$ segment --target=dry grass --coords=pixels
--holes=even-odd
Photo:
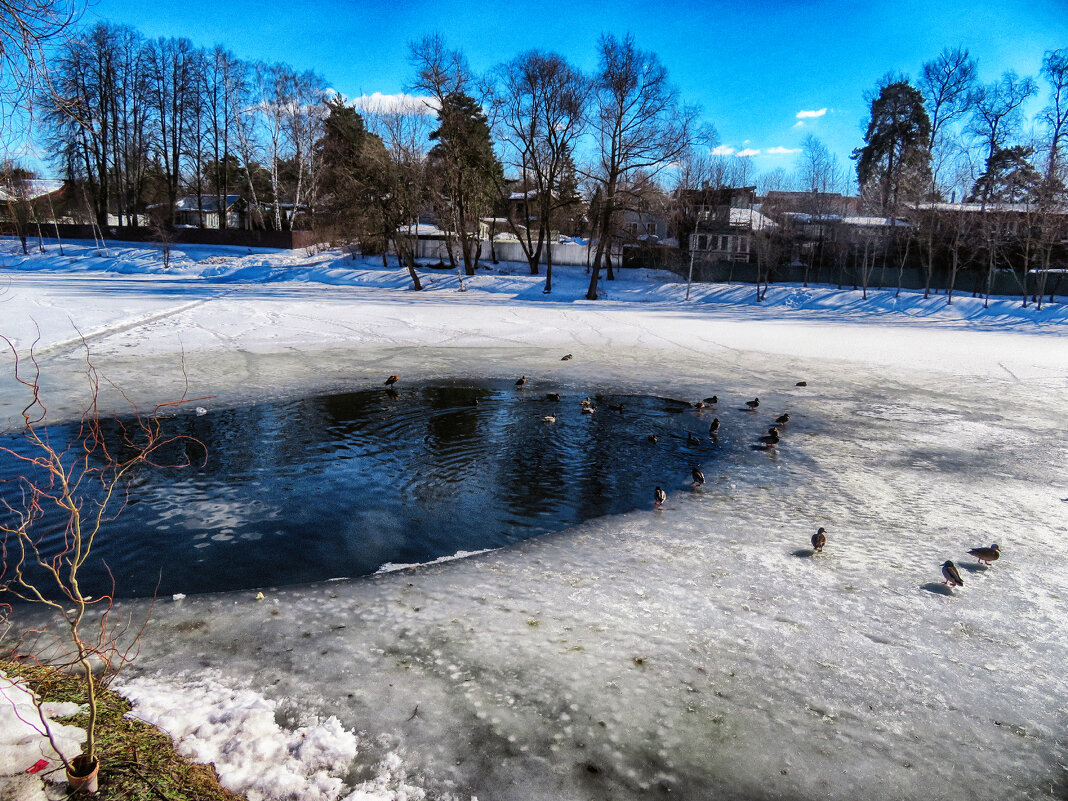
[[[100,759],[99,792],[95,797],[101,801],[244,801],[244,797],[222,788],[213,766],[193,763],[178,755],[168,735],[148,723],[125,717],[131,705],[120,696],[104,689],[100,694],[100,705],[97,725],[98,753]],[[10,676],[21,675],[41,698],[51,701],[85,702],[83,684],[76,678],[20,664],[0,662],[0,669]],[[76,725],[85,724],[75,717],[64,721]]]

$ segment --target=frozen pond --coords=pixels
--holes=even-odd
[[[285,729],[298,756],[303,729],[334,715],[359,737],[355,752],[303,759],[316,776],[293,780],[291,797],[353,801],[644,799],[1038,799],[1067,795],[1068,573],[1066,567],[1068,351],[1063,335],[1013,324],[1001,332],[964,299],[943,315],[944,301],[879,299],[880,316],[843,311],[856,294],[773,286],[775,306],[685,305],[678,285],[612,286],[612,298],[633,291],[649,303],[564,301],[549,309],[538,286],[510,277],[521,294],[504,299],[496,280],[460,293],[414,294],[371,287],[233,286],[211,298],[75,286],[65,276],[52,287],[16,281],[7,308],[51,313],[52,332],[70,307],[94,312],[92,351],[107,375],[151,400],[172,400],[187,383],[208,409],[197,426],[262,402],[380,391],[385,375],[400,373],[406,392],[437,386],[488,386],[503,399],[520,373],[573,399],[597,394],[694,400],[718,394],[724,431],[699,493],[688,488],[689,455],[671,468],[667,504],[655,511],[643,491],[633,506],[469,558],[363,578],[275,589],[160,599],[124,687],[140,709],[260,797],[288,797],[258,772],[272,743],[252,720],[257,709]],[[749,448],[769,418],[739,410],[754,395],[772,415],[789,410],[792,419],[775,455]],[[79,384],[54,377],[56,366],[78,370],[77,340],[52,333],[46,376],[63,391]],[[1002,559],[986,569],[967,557],[967,549],[994,542],[1002,546]],[[938,568],[947,558],[958,562],[967,586],[946,593]],[[828,528],[827,550],[813,559],[807,545],[817,525]],[[19,402],[0,394],[0,411],[9,416]],[[76,392],[60,391],[64,408],[77,408]],[[705,287],[710,297],[726,299],[731,287]],[[144,611],[145,601],[126,601],[120,611]],[[343,789],[320,779],[325,771],[345,781]],[[180,333],[185,370],[175,354]]]
[[[722,373],[685,363],[649,368],[651,380],[601,364],[584,368],[603,386],[625,386],[629,395],[701,398],[704,387],[717,387],[727,431],[749,427],[728,459],[712,462],[702,492],[689,490],[682,470],[662,511],[643,506],[470,559],[359,580],[271,591],[261,603],[250,593],[206,596],[158,606],[134,671],[188,689],[190,705],[214,682],[249,687],[280,703],[278,716],[295,726],[312,715],[334,715],[361,734],[360,752],[347,778],[353,784],[385,772],[396,787],[408,781],[438,799],[683,798],[952,798],[964,784],[973,798],[1038,798],[1065,792],[1068,636],[1063,610],[1068,586],[1062,569],[1065,533],[1065,445],[1050,433],[1063,424],[1064,389],[984,380],[937,381],[936,377],[793,361],[788,367],[740,356],[738,365]],[[773,456],[748,447],[760,432],[741,404],[756,393],[766,408],[792,413],[783,442]],[[968,586],[946,594],[938,567],[946,558],[958,561]],[[997,540],[1005,556],[991,568],[978,567],[965,551]],[[830,532],[826,553],[812,559],[807,540],[819,524]]]

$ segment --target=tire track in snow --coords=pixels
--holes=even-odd
[[[167,310],[152,313],[139,318],[115,324],[108,324],[82,335],[53,343],[37,351],[39,356],[44,357],[53,356],[79,348],[83,345],[117,334],[125,333],[166,319],[222,298],[232,293],[234,289],[225,289],[210,297],[187,302]]]

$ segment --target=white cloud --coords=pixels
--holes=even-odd
[[[827,107],[817,110],[805,110],[799,111],[796,115],[796,119],[816,118],[824,116],[828,111]]]
[[[802,119],[798,121],[791,127],[795,128],[799,128],[804,127],[805,123]]]
[[[736,155],[740,157],[745,157],[758,155],[761,151],[758,149],[746,148],[746,149],[739,151]]]
[[[781,146],[777,146],[768,149],[764,152],[769,155],[781,155],[792,154],[800,152],[801,148],[788,148]]]
[[[436,114],[438,104],[435,98],[402,93],[394,94],[384,94],[376,92],[369,95],[363,95],[353,100],[352,105],[358,110],[371,113],[395,113]]]
[[[719,145],[710,152],[714,156],[727,156],[734,155],[737,150],[733,147],[725,145]]]

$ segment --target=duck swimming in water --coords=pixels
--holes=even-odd
[[[661,487],[657,486],[654,492],[654,497],[655,505],[658,507],[662,506],[666,500],[666,493]]]
[[[569,354],[564,355],[561,359],[563,361],[571,360],[573,357],[573,355],[569,353]]]
[[[749,411],[754,411],[758,408],[759,404],[759,398],[755,398],[750,401],[746,401],[746,405]]]
[[[784,425],[789,422],[790,416],[787,412],[777,418],[775,422],[780,425]]]
[[[387,386],[391,386],[395,384],[399,379],[399,375],[391,375],[385,380],[384,385]]]
[[[718,403],[718,396],[714,395],[704,399],[704,403],[711,405],[714,405]]]
[[[697,467],[693,467],[691,472],[693,487],[697,488],[701,486],[705,483],[705,477],[702,471]]]
[[[995,543],[988,547],[980,547],[974,548],[968,551],[969,555],[975,556],[979,562],[989,565],[1000,557],[1000,549],[998,544]]]
[[[650,434],[646,439],[651,443],[656,444],[659,440],[659,436],[655,434]]]
[[[714,418],[709,428],[709,437],[717,437],[720,429],[720,422],[719,418]]]
[[[527,380],[525,376],[521,376],[520,378],[516,380],[515,385],[516,388],[520,388],[524,386]]]
[[[687,443],[692,445],[701,444],[701,439],[695,435],[691,432],[688,432],[687,437]]]

